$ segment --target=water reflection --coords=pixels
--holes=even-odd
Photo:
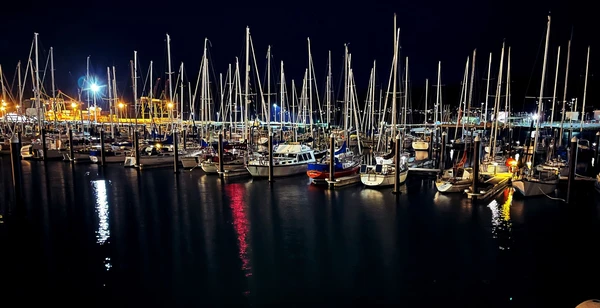
[[[512,238],[512,224],[510,216],[510,211],[512,203],[514,191],[512,188],[504,190],[504,204],[499,204],[495,199],[487,206],[490,208],[492,215],[492,237],[498,240],[498,248],[501,250],[508,250],[511,248]]]
[[[250,227],[248,218],[246,217],[245,208],[245,202],[244,197],[246,193],[244,184],[238,183],[225,186],[226,193],[230,200],[230,205],[232,212],[233,223],[237,236],[239,251],[239,256],[242,263],[242,269],[246,277],[252,276],[252,269],[250,263],[248,237]]]
[[[98,229],[96,233],[97,244],[103,245],[107,242],[110,237],[109,222],[109,216],[108,200],[107,189],[105,180],[96,180],[91,182],[94,190],[95,202],[96,203],[95,210],[98,217]],[[112,267],[111,260],[109,256],[104,259],[104,265],[107,271]]]

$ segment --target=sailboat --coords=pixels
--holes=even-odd
[[[358,173],[360,166],[360,159],[350,151],[347,151],[346,142],[345,140],[341,148],[334,152],[334,177],[337,178],[352,175]],[[330,177],[329,167],[331,163],[330,156],[322,158],[319,162],[313,163],[309,163],[307,174],[311,179],[311,184],[327,184],[326,180]]]
[[[375,187],[393,186],[398,172],[399,184],[405,183],[408,173],[407,156],[398,157],[402,153],[396,153],[396,143],[401,142],[400,133],[396,131],[397,105],[397,80],[398,60],[399,48],[398,44],[399,40],[399,31],[396,27],[394,18],[394,28],[396,32],[394,43],[394,51],[392,75],[392,84],[393,88],[392,93],[392,121],[391,130],[392,136],[396,136],[391,152],[385,155],[375,157],[376,161],[376,165],[361,165],[360,174],[361,182],[366,186]],[[396,165],[393,160],[397,160],[401,162]],[[408,89],[406,86],[405,96]],[[406,106],[406,98],[405,100],[405,108]],[[387,108],[384,105],[384,110]],[[404,115],[406,118],[406,111]]]
[[[465,150],[461,159],[453,168],[448,169],[444,171],[443,175],[436,180],[436,187],[439,192],[444,193],[452,193],[463,192],[471,186],[472,182],[472,168],[464,168],[464,163],[465,165],[467,159],[466,150]]]
[[[527,164],[527,170],[523,170],[520,178],[511,182],[517,192],[526,197],[533,196],[546,195],[552,193],[556,188],[559,181],[558,173],[551,170],[540,170],[530,167],[535,160],[536,151],[533,151]],[[541,101],[544,91],[544,82],[546,70],[547,60],[550,29],[550,15],[548,17],[545,46],[545,50],[539,96]],[[540,121],[536,121],[536,128],[533,149],[537,149],[538,138],[539,136]],[[537,116],[539,120],[542,111],[542,106],[541,102],[538,106]]]

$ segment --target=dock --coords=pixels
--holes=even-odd
[[[479,190],[479,192],[473,192],[469,190],[466,193],[468,198],[474,201],[485,201],[495,196],[509,186],[511,177],[501,176],[495,176],[484,182],[488,185],[488,186]]]
[[[338,188],[347,186],[359,183],[360,181],[360,174],[356,174],[354,175],[353,175],[337,178],[332,181],[331,182],[328,178],[326,181],[330,187]]]
[[[442,171],[440,169],[426,168],[420,168],[414,167],[416,168],[409,167],[409,174],[414,174],[429,175],[433,175],[438,174]]]

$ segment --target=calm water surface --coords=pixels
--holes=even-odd
[[[2,301],[22,300],[81,307],[112,306],[214,307],[219,306],[380,306],[393,305],[426,307],[449,304],[459,307],[521,307],[540,302],[558,307],[573,307],[584,300],[600,297],[599,266],[600,217],[597,198],[593,189],[581,188],[578,193],[579,203],[570,206],[545,198],[519,200],[509,188],[495,200],[474,206],[459,196],[438,195],[431,179],[410,177],[397,201],[390,189],[374,190],[357,186],[335,191],[327,191],[310,185],[306,176],[279,179],[271,185],[265,180],[246,180],[227,183],[196,170],[175,175],[171,169],[129,170],[117,165],[100,169],[94,165],[71,165],[61,162],[23,162],[26,218],[7,219],[12,197],[9,158],[3,157],[0,162],[2,168],[0,206],[6,217],[0,226]]]

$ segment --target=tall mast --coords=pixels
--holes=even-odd
[[[441,92],[440,88],[441,86],[441,61],[438,61],[437,83],[436,88],[436,101],[434,111],[434,126],[437,126],[438,118],[438,112],[441,108],[440,103],[440,96]]]
[[[149,73],[150,89],[148,95],[150,108],[150,112],[149,117],[151,121],[151,123],[155,123],[153,122],[154,116],[153,118],[154,112],[153,114],[154,109],[153,98],[154,87],[153,74],[153,62],[151,59],[150,64]]]
[[[116,81],[116,70],[114,65],[112,68],[112,78],[113,88],[112,86],[113,94],[113,99],[115,100],[115,104],[113,105],[115,109],[116,112],[118,104],[117,102],[118,98],[117,92]],[[114,113],[118,114],[117,112]]]
[[[551,115],[550,126],[553,127],[554,113],[556,99],[556,95],[558,78],[559,67],[561,46],[560,48],[560,45],[558,48],[556,64],[555,75],[554,87],[552,101]]]
[[[90,57],[92,56],[88,56],[86,59],[86,73],[85,84],[85,88],[87,88],[86,95],[87,93],[87,107],[89,111],[90,103],[89,85],[90,73]]]
[[[42,107],[40,99],[40,87],[39,68],[39,64],[38,41],[38,33],[34,33],[35,49],[35,97],[37,110],[38,122],[38,128],[41,135],[42,125]]]
[[[473,53],[471,68],[471,72],[469,90],[468,102],[466,111],[467,119],[469,119],[471,113],[472,101],[473,94],[474,80],[475,71],[476,57],[476,48],[475,50],[474,48]]]
[[[345,73],[344,76],[344,106],[343,117],[344,129],[344,133],[346,133],[348,129],[347,119],[348,113],[347,114],[348,107],[347,109],[349,98],[349,91],[348,84],[349,80],[348,76],[349,72],[348,61],[348,49],[347,44],[344,44],[345,49],[344,62],[344,69]]]
[[[311,136],[313,133],[313,113],[312,88],[312,74],[313,76],[312,67],[312,56],[311,51],[310,38],[307,38],[308,50],[308,55],[309,59],[308,66],[308,99],[310,116],[310,120],[309,124],[310,126]],[[314,146],[314,141],[313,144]]]
[[[280,116],[280,126],[283,133],[284,112],[284,108],[285,104],[284,105],[285,97],[285,82],[284,69],[284,65],[283,61],[281,61],[280,66],[280,109],[281,107]]]
[[[245,121],[243,126],[244,128],[244,132],[245,140],[249,140],[249,132],[246,126],[249,116],[249,111],[248,113],[250,103],[249,98],[249,76],[250,72],[249,55],[249,51],[250,45],[249,47],[250,37],[250,30],[248,26],[246,29],[246,37],[245,60],[245,97],[245,114],[244,119]]]
[[[110,67],[107,67],[107,90],[109,106],[110,118],[110,122],[111,138],[115,139],[114,138],[114,134],[113,117],[113,112],[112,105],[113,107],[112,96],[112,91],[111,78]]]
[[[404,102],[403,119],[404,131],[406,128],[407,123],[408,93],[408,67],[409,69],[408,62],[409,58],[407,57],[406,56],[405,71],[405,76],[404,95]]]
[[[509,119],[510,115],[510,97],[511,69],[511,46],[508,47],[507,60],[507,75],[506,79],[505,100],[505,122],[509,129],[510,123]]]
[[[392,86],[392,117],[391,138],[394,140],[396,134],[397,114],[397,85],[398,81],[397,80],[398,58],[398,38],[400,30],[396,28],[396,15],[394,15],[394,28],[397,33],[394,38],[394,49],[393,66],[392,73],[393,77]]]
[[[430,80],[426,79],[425,92],[425,98],[424,115],[424,124],[427,124],[427,113],[428,97],[429,81]]]
[[[180,105],[180,113],[179,115],[180,121],[183,121],[184,108],[183,99],[183,89],[184,85],[183,80],[184,65],[182,61],[180,67],[180,79],[181,77],[180,84],[180,95],[179,99]]]
[[[586,67],[586,71],[584,85],[584,90],[582,108],[582,114],[580,128],[580,132],[584,131],[583,130],[583,126],[585,119],[585,109],[587,90],[588,78],[589,66],[590,50],[590,46],[588,46],[587,54]]]
[[[498,74],[497,83],[496,94],[494,99],[493,118],[491,133],[490,140],[490,157],[493,161],[495,158],[496,150],[496,144],[498,132],[498,114],[499,106],[501,98],[501,88],[502,84],[503,74],[505,47],[505,42],[503,42],[502,46],[500,62],[500,66]]]
[[[169,96],[169,103],[174,104],[173,101],[172,77],[171,57],[170,46],[170,38],[169,34],[166,34],[167,51],[168,65],[168,70],[167,74],[168,76]],[[173,112],[171,109],[171,113],[172,125],[173,127]]]
[[[536,124],[536,128],[534,142],[533,152],[531,162],[534,163],[535,153],[537,149],[537,145],[539,134],[539,124],[541,120],[542,108],[543,102],[542,104],[544,86],[546,70],[548,49],[550,33],[551,18],[550,15],[548,16],[547,27],[544,56],[542,73],[539,98],[537,114],[538,119]]]
[[[54,123],[55,127],[57,125],[56,104],[56,96],[55,85],[54,70],[53,51],[53,47],[50,47],[51,76],[51,80],[52,86],[51,84],[52,94],[52,109],[54,117]],[[3,90],[3,95],[4,95],[4,91]],[[4,100],[4,96],[3,97]]]
[[[487,126],[487,122],[488,118],[487,115],[489,96],[490,81],[491,75],[492,54],[490,51],[488,65],[488,69],[486,83],[485,103],[485,107],[483,113],[482,111],[483,116],[484,126],[484,131],[486,130]]]
[[[23,94],[21,78],[21,62],[19,61],[17,65],[18,83],[18,88],[19,94],[18,92],[19,98],[19,105],[18,107],[22,108],[23,98]]]
[[[138,95],[137,86],[137,51],[134,51],[134,61],[133,65],[134,71],[133,90],[134,98],[134,102],[135,128],[137,132],[138,123],[137,121],[138,115],[138,100],[137,93]]]
[[[562,109],[561,121],[560,130],[559,146],[562,146],[564,120],[566,115],[565,112],[565,107],[567,94],[568,76],[569,70],[570,56],[571,44],[571,40],[568,41],[567,54],[566,67],[565,74],[565,78],[563,94]]]
[[[270,102],[271,94],[270,86],[271,86],[270,76],[271,68],[271,56],[270,51],[271,47],[269,44],[267,52],[267,95],[268,115],[268,119],[267,121],[268,129],[269,133],[271,129],[270,125],[271,117],[271,109],[272,107]]]
[[[328,54],[328,72],[326,84],[326,89],[327,119],[327,124],[329,128],[331,124],[331,71],[331,51],[329,51]]]

